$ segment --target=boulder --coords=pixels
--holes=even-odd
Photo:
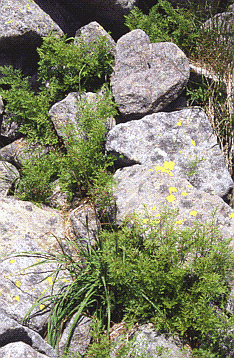
[[[117,170],[114,176],[118,184],[114,192],[116,201],[117,215],[117,224],[121,224],[124,218],[129,215],[134,211],[142,216],[146,221],[149,214],[158,221],[160,217],[160,208],[165,206],[171,209],[179,209],[176,225],[180,226],[192,226],[195,220],[206,222],[210,221],[212,217],[212,213],[216,212],[216,223],[222,233],[226,237],[234,237],[234,213],[230,206],[225,203],[219,196],[210,194],[196,189],[185,179],[175,175],[171,161],[165,161],[163,166],[145,165],[137,165]],[[232,244],[234,249],[234,240]]]
[[[155,358],[159,357],[164,358],[185,358],[190,356],[189,352],[185,350],[183,352],[183,347],[182,343],[179,339],[168,334],[163,334],[155,331],[152,324],[145,324],[140,326],[135,334],[134,333],[135,340],[133,348],[134,352],[139,355],[144,354],[144,355],[148,354],[150,357]]]
[[[97,217],[97,213],[95,213],[95,210],[87,203],[81,206],[80,206],[72,211],[69,216],[76,238],[77,241],[82,244],[85,245],[89,244],[94,245],[96,244],[96,238],[101,225]]]
[[[44,340],[39,334],[32,330],[20,324],[8,316],[2,311],[0,313],[1,326],[0,327],[0,347],[8,345],[7,349],[4,354],[14,347],[18,347],[18,350],[14,353],[19,354],[20,350],[21,352],[20,346],[15,345],[11,345],[10,349],[9,343],[18,342],[24,343],[24,344],[32,347],[36,351],[46,355],[47,357],[51,357],[55,358],[58,357],[56,351],[47,343]],[[4,357],[3,352],[0,348],[0,357]],[[9,358],[11,355],[6,355],[5,357]],[[30,355],[24,356],[28,358]],[[26,348],[29,349],[29,347]],[[23,356],[18,357],[24,357]]]
[[[209,193],[213,193],[222,197],[226,195],[233,186],[233,182],[225,164],[224,157],[218,145],[216,136],[213,133],[211,125],[205,113],[202,109],[197,107],[169,113],[159,113],[146,116],[140,120],[136,120],[116,125],[109,133],[107,137],[106,148],[107,152],[111,153],[118,157],[118,166],[126,166],[134,164],[148,164],[152,166],[163,166],[165,162],[173,163],[173,173],[187,179],[194,187],[201,190]]]
[[[117,43],[114,70],[111,80],[112,91],[120,112],[124,119],[137,119],[142,117],[146,114],[160,111],[178,97],[187,83],[189,76],[189,62],[185,55],[175,44],[167,42],[155,43],[151,43],[147,34],[143,31],[138,29],[130,32],[120,38]]]
[[[93,103],[95,104],[100,96],[102,96],[102,92],[99,92],[98,94],[90,92],[82,92],[81,94],[78,92],[73,92],[68,94],[66,98],[54,104],[49,111],[49,115],[52,122],[54,126],[58,136],[64,140],[65,142],[71,138],[74,141],[82,139],[85,135],[81,134],[79,121],[78,102],[82,100]],[[107,131],[111,129],[115,126],[115,120],[112,118],[108,118],[105,125]]]
[[[91,340],[90,332],[91,328],[90,323],[91,325],[91,319],[85,316],[81,316],[80,318],[75,325],[74,331],[72,337],[69,347],[69,355],[76,355],[78,352],[82,357],[85,354],[89,344]],[[61,357],[65,347],[70,329],[71,329],[74,322],[75,314],[66,325],[59,342],[59,353]]]
[[[4,105],[1,95],[0,97],[0,135],[1,133],[1,127],[3,119]]]
[[[68,94],[66,98],[54,104],[49,111],[49,115],[51,120],[52,121],[58,136],[66,140],[70,138],[71,136],[75,139],[79,140],[81,137],[80,131],[80,127],[78,122],[77,113],[78,110],[77,105],[80,100],[81,100],[81,96],[79,92],[73,92]],[[95,96],[95,94],[92,95]]]
[[[126,329],[123,322],[118,324],[114,324],[111,329],[110,338],[115,341],[114,348],[111,353],[110,357],[113,358],[119,353],[118,349],[126,345],[126,352],[124,357],[147,357],[156,358],[160,357],[165,358],[186,358],[190,357],[189,347],[184,347],[181,341],[178,337],[168,334],[156,331],[152,323],[148,323],[142,324],[138,323],[134,325],[132,329],[125,334],[123,334]]]
[[[35,1],[29,0],[2,0],[1,2],[0,25],[0,44],[2,44],[6,38],[11,38],[11,42],[15,42],[19,41],[19,36],[27,35],[28,40],[32,40],[36,37],[41,36],[39,37],[46,36],[50,31],[55,30],[61,34],[63,33],[57,24],[53,21],[49,15],[42,11]]]
[[[10,343],[0,349],[0,358],[45,358],[49,356],[42,354],[35,350],[29,345],[22,342],[16,342],[14,343]]]
[[[117,39],[129,30],[127,28],[124,24],[125,20],[124,15],[127,15],[133,7],[138,5],[139,0],[62,0],[36,0],[36,3],[59,25],[62,30],[70,36],[74,36],[77,29],[93,21],[96,21],[102,25],[107,31],[111,31],[113,37]]]
[[[98,22],[94,21],[82,27],[78,30],[76,32],[75,37],[77,38],[81,36],[84,41],[84,42],[88,43],[96,40],[100,37],[101,37],[105,36],[108,41],[109,46],[111,51],[111,53],[115,54],[115,50],[116,44],[112,37],[105,30]]]
[[[4,161],[0,161],[0,197],[8,196],[7,195],[12,187],[16,182],[19,179],[20,175],[18,171],[15,166],[9,163]]]
[[[34,303],[40,296],[49,295],[54,279],[52,273],[57,267],[56,262],[50,262],[43,265],[37,265],[29,268],[30,265],[35,265],[41,260],[48,258],[47,253],[58,252],[59,248],[58,239],[65,237],[65,230],[64,221],[57,211],[46,207],[40,208],[29,202],[23,202],[12,197],[0,198],[0,275],[1,279],[0,286],[0,312],[4,309],[8,316],[20,323]],[[44,331],[48,316],[48,311],[45,305],[40,305],[33,316],[28,323],[29,327],[40,333]],[[61,288],[68,280],[60,276],[55,286],[55,290]],[[15,258],[14,254],[24,252],[26,254]]]
[[[0,66],[10,65],[16,68],[21,69],[24,75],[30,76],[30,81],[34,89],[38,89],[38,84],[36,80],[37,74],[37,69],[38,55],[36,48],[42,44],[42,36],[47,36],[50,31],[54,30],[63,35],[63,32],[50,16],[43,11],[41,9],[33,0],[1,0],[0,25]]]
[[[55,237],[53,238],[54,242],[52,247],[52,238],[48,238],[45,234],[43,238],[45,247],[48,241],[47,250],[40,249],[42,245],[38,244],[36,238],[32,235],[25,235],[25,237],[12,244],[12,249],[15,255],[18,253],[18,256],[10,255],[0,263],[0,274],[2,278],[0,285],[1,292],[0,301],[0,312],[4,309],[7,315],[12,319],[27,326],[40,334],[44,334],[48,323],[49,313],[49,299],[45,302],[42,300],[49,297],[53,288],[53,293],[58,293],[68,280],[61,274],[57,277],[55,282],[55,272],[58,267],[56,261],[39,265],[38,263],[51,258],[46,252],[55,253],[59,251],[58,244]],[[26,316],[29,312],[37,300],[40,301],[26,318]]]
[[[20,124],[16,121],[14,119],[14,115],[12,114],[6,113],[4,112],[2,116],[2,121],[0,130],[0,134],[8,138],[12,141],[16,140],[22,137],[22,135],[19,131]]]
[[[19,245],[19,252],[20,250],[20,240],[28,236],[34,237],[34,242],[36,240],[41,249],[51,249],[57,247],[55,237],[61,238],[64,237],[64,222],[58,211],[44,206],[40,208],[29,202],[19,200],[13,197],[0,198],[0,257],[3,255],[13,253],[13,244]],[[47,236],[46,242],[43,236]]]
[[[38,156],[42,156],[48,153],[50,149],[48,145],[43,145],[43,146],[38,143],[33,144],[28,142],[25,139],[21,138],[17,140],[16,140],[0,149],[0,160],[3,160],[11,163],[16,165],[18,167],[22,165],[23,161],[29,160],[34,158],[34,159]]]

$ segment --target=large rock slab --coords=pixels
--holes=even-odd
[[[37,74],[38,64],[38,55],[36,48],[42,44],[42,36],[46,36],[53,30],[60,34],[64,33],[57,24],[53,21],[51,17],[47,14],[32,0],[1,0],[0,23],[0,66],[13,66],[14,68],[21,69],[24,75],[30,76],[30,82],[34,90],[38,90]],[[8,136],[7,131],[11,134],[17,131],[17,125],[12,123],[9,127],[6,122],[3,129],[2,127],[2,135]]]
[[[4,310],[9,317],[20,323],[34,303],[40,296],[49,295],[54,280],[53,271],[57,268],[57,264],[52,262],[43,265],[39,265],[29,268],[30,265],[34,265],[43,259],[48,257],[46,253],[58,253],[59,247],[57,239],[65,237],[64,221],[57,211],[49,208],[39,208],[29,202],[23,202],[14,198],[7,197],[0,199],[0,275],[1,279],[0,284],[0,312]],[[45,329],[49,313],[45,305],[40,305],[36,310],[28,323],[29,327],[40,333]],[[59,289],[64,283],[63,277],[59,277],[55,289]],[[29,253],[15,258],[15,253]],[[31,253],[43,253],[40,255]],[[68,282],[66,278],[64,282]]]
[[[185,55],[175,44],[166,42],[158,43],[151,43],[147,34],[143,31],[139,29],[130,32],[120,38],[117,43],[114,71],[111,80],[112,91],[120,112],[125,118],[131,119],[143,117],[146,114],[161,110],[178,97],[187,83],[189,76],[189,62]]]
[[[35,1],[29,0],[1,0],[0,25],[0,44],[3,38],[21,36],[27,34],[30,38],[34,34],[41,36],[46,36],[50,31],[55,30],[61,34],[63,33],[57,24],[53,21],[49,15],[42,11]]]
[[[148,164],[162,167],[165,161],[171,162],[170,166],[174,168],[173,173],[187,179],[196,188],[206,192],[215,194],[222,197],[233,187],[233,182],[225,164],[224,157],[217,143],[217,139],[213,132],[209,121],[204,111],[200,108],[191,108],[169,113],[159,113],[146,116],[142,119],[116,125],[108,134],[106,145],[106,150],[118,157],[118,165],[125,166],[134,164]]]
[[[171,162],[166,162],[160,169],[152,165],[135,165],[130,167],[117,170],[114,176],[117,181],[117,187],[114,194],[116,200],[117,214],[117,224],[121,224],[124,218],[129,215],[134,211],[141,214],[147,219],[148,215],[152,215],[157,221],[160,217],[160,208],[165,205],[170,209],[179,209],[178,217],[176,223],[178,225],[191,226],[195,220],[206,222],[211,220],[212,213],[216,210],[216,223],[225,237],[234,237],[234,213],[230,206],[225,203],[219,196],[206,193],[197,189],[190,184],[186,179],[173,175],[173,169],[169,170],[167,164]],[[234,240],[232,245],[234,249]]]
[[[55,241],[56,243],[55,237],[62,238],[65,236],[64,229],[64,221],[58,211],[44,206],[43,209],[36,206],[30,202],[19,200],[13,197],[0,198],[0,257],[14,252],[13,245],[18,245],[20,251],[21,249],[20,244],[20,240],[28,236],[30,236],[34,238],[33,242],[38,244],[43,250],[56,248]]]

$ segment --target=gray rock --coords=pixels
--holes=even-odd
[[[0,115],[2,115],[4,111],[4,105],[1,95],[0,97]]]
[[[117,181],[117,187],[114,194],[116,200],[117,214],[117,224],[121,224],[124,218],[130,215],[134,211],[142,216],[144,220],[149,215],[159,221],[160,208],[165,205],[170,209],[179,209],[176,225],[191,226],[196,219],[202,222],[207,222],[211,220],[212,213],[216,211],[216,223],[223,235],[227,237],[234,237],[234,213],[230,206],[225,203],[219,196],[206,193],[195,188],[185,179],[174,175],[172,166],[169,170],[167,163],[173,163],[165,161],[165,165],[161,167],[150,165],[135,165],[130,167],[117,170],[114,176]],[[232,244],[234,249],[234,240]]]
[[[234,3],[230,4],[228,8],[228,12],[234,12]]]
[[[9,65],[22,70],[23,74],[30,77],[29,81],[34,90],[38,90],[38,84],[36,80],[37,76],[37,69],[38,55],[36,48],[42,44],[42,36],[47,36],[50,31],[54,30],[60,35],[64,33],[57,24],[39,7],[35,1],[19,0],[1,0],[0,25],[0,66]],[[13,124],[6,126],[7,128],[3,131],[2,127],[2,135],[9,136],[5,132],[15,132],[18,128],[14,122],[14,128],[12,128]],[[14,136],[12,140],[19,138],[19,136]],[[3,116],[7,118],[8,114]],[[0,72],[0,78],[2,75]]]
[[[91,319],[85,316],[81,316],[81,317],[77,322],[70,342],[69,349],[69,353],[70,355],[79,353],[83,356],[85,353],[87,349],[91,339],[90,334],[90,327]],[[61,357],[67,341],[68,335],[69,333],[75,318],[75,314],[68,323],[65,328],[62,334],[61,338],[59,342],[59,351]]]
[[[111,53],[115,54],[115,50],[116,44],[112,37],[111,37],[99,23],[95,21],[92,22],[82,27],[76,32],[75,37],[79,37],[81,36],[84,41],[88,43],[96,40],[100,37],[106,36],[106,38],[110,47]]]
[[[36,160],[36,159],[39,155],[40,157],[48,153],[50,148],[48,147],[50,146],[43,146],[38,143],[34,144],[30,143],[28,143],[25,139],[21,138],[17,140],[16,140],[0,149],[0,160],[2,160],[10,162],[18,166],[21,166],[23,161],[32,159]]]
[[[85,204],[77,208],[72,211],[69,217],[70,217],[71,222],[77,241],[82,244],[86,244],[90,243],[91,245],[95,245],[96,241],[95,239],[96,239],[97,234],[100,229],[100,223],[94,210],[89,204]]]
[[[0,349],[0,358],[45,358],[49,356],[39,353],[32,348],[29,345],[22,342],[14,342],[16,343],[11,343],[1,348]]]
[[[115,324],[112,328],[114,331],[111,332],[111,337],[113,341],[113,334],[115,343],[110,356],[112,358],[116,357],[116,352],[117,354],[119,348],[125,346],[126,350],[124,357],[133,357],[160,358],[158,357],[167,358],[186,358],[190,357],[190,353],[188,348],[183,348],[182,343],[178,337],[167,334],[163,334],[159,332],[155,331],[154,327],[152,323],[141,324],[137,323],[127,334],[120,333],[123,331],[123,324],[121,323],[119,324]],[[115,331],[115,325],[117,330]]]
[[[7,196],[7,195],[14,184],[15,183],[16,183],[20,176],[19,172],[18,171],[15,167],[15,166],[7,162],[1,161],[0,162],[0,197],[2,197]]]
[[[135,334],[136,340],[134,344],[134,351],[140,355],[142,352],[147,358],[147,355],[152,358],[185,358],[190,356],[189,352],[183,349],[182,344],[179,339],[168,334],[161,334],[155,331],[152,324],[146,324],[139,327],[137,332]]]
[[[84,92],[80,94],[79,92],[73,92],[68,94],[66,98],[54,104],[49,111],[49,115],[59,137],[61,137],[65,142],[70,139],[73,141],[78,141],[85,138],[80,129],[79,118],[78,103],[82,100],[86,102],[95,104],[99,98],[103,96],[102,92],[99,92],[98,94],[90,92]],[[106,122],[106,131],[110,130],[115,124],[115,120],[112,118],[108,118]]]
[[[5,112],[2,116],[1,130],[0,134],[8,138],[13,141],[18,139],[23,136],[22,135],[19,131],[20,124],[14,120],[14,115],[6,113]]]
[[[4,105],[1,95],[0,97],[0,134],[1,132],[1,127],[3,119]]]
[[[48,205],[53,208],[65,208],[69,203],[68,195],[67,193],[62,191],[58,181],[57,179],[54,183],[53,181],[53,187],[51,195],[47,198]]]
[[[46,36],[50,31],[55,30],[62,35],[62,31],[56,23],[54,23],[50,16],[43,12],[40,8],[34,1],[18,0],[1,0],[0,27],[0,44],[2,39],[9,37],[16,39],[17,36],[21,36],[27,33],[29,37],[34,37],[36,34],[40,36]]]
[[[56,358],[58,356],[55,350],[47,343],[44,340],[39,334],[32,330],[20,324],[5,314],[1,310],[0,315],[0,319],[1,323],[0,330],[0,347],[8,345],[9,343],[18,342],[23,342],[28,345],[32,347],[36,351],[46,355],[46,356]],[[1,352],[0,355],[1,358]]]
[[[56,277],[56,284],[55,281],[55,276],[54,272],[57,270],[58,266],[55,261],[38,265],[39,262],[51,258],[46,252],[55,253],[59,253],[59,248],[55,238],[52,246],[52,239],[44,235],[44,247],[48,241],[47,250],[42,250],[38,238],[37,243],[34,236],[25,235],[25,238],[20,240],[16,243],[12,244],[12,248],[18,256],[10,256],[0,263],[0,274],[2,278],[0,285],[1,292],[0,301],[0,311],[4,309],[6,313],[10,318],[16,320],[19,324],[23,320],[25,325],[32,329],[40,334],[44,334],[46,330],[50,311],[49,306],[49,300],[42,301],[51,295],[52,287],[54,294],[59,292],[61,288],[69,282],[68,276],[63,273]],[[27,317],[26,316],[38,299],[40,303],[35,307]]]
[[[49,263],[44,266],[40,265],[27,269],[31,265],[36,264],[41,257],[30,255],[29,256],[12,257],[12,254],[26,252],[37,252],[42,253],[51,252],[58,252],[59,248],[57,239],[65,237],[65,232],[64,221],[57,211],[46,207],[40,208],[29,202],[23,202],[14,198],[7,197],[0,199],[0,257],[3,261],[0,264],[0,275],[1,279],[0,284],[0,313],[3,308],[9,317],[20,323],[35,301],[44,293],[45,295],[49,293],[52,286],[53,278],[50,276],[57,267],[56,263]],[[38,332],[42,331],[48,317],[48,312],[44,306],[40,306],[37,311],[38,314],[34,316],[30,319],[29,326]],[[58,282],[58,288],[65,283],[59,279]],[[41,281],[48,276],[51,277],[46,280]]]
[[[64,237],[64,222],[58,211],[44,206],[40,208],[29,202],[25,201],[21,201],[13,197],[0,198],[0,256],[12,253],[15,250],[12,250],[13,245],[19,243],[19,252],[20,250],[20,240],[25,238],[28,235],[34,237],[34,241],[43,249],[53,247],[56,241],[55,237],[61,238]],[[45,243],[44,236],[47,238]]]
[[[118,157],[118,165],[125,166],[135,164],[148,164],[158,166],[163,166],[165,162],[174,162],[174,169],[173,173],[185,178],[196,188],[209,193],[213,193],[222,197],[233,187],[233,181],[226,167],[224,157],[217,143],[217,139],[213,133],[210,123],[204,111],[199,108],[190,108],[170,113],[159,113],[146,116],[140,120],[131,121],[123,124],[119,124],[110,131],[107,137],[106,148],[107,152],[112,153]]]
[[[59,102],[54,104],[49,111],[50,118],[53,123],[57,133],[60,138],[67,139],[71,137],[71,136],[75,139],[79,140],[81,137],[80,132],[80,128],[78,123],[77,114],[78,109],[77,105],[81,98],[80,92],[73,92],[68,94],[68,96]]]
[[[159,43],[150,43],[149,38],[143,30],[134,30],[121,37],[117,42],[116,51],[116,56],[114,69],[114,73],[111,78],[111,84],[114,97],[120,112],[126,118],[131,119],[143,117],[146,114],[161,110],[173,101],[179,96],[187,82],[189,77],[189,62],[185,55],[175,44],[167,42]]]

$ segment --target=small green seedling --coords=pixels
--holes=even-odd
[[[188,168],[189,170],[185,173],[189,176],[187,177],[192,177],[193,175],[197,173],[197,164],[205,160],[204,158],[199,159],[196,155],[196,158],[193,160],[188,164],[189,168]]]

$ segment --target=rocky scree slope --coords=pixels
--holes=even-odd
[[[117,163],[119,168],[115,174],[118,184],[114,194],[117,205],[117,223],[120,224],[125,216],[134,210],[144,215],[146,209],[157,217],[161,203],[180,209],[177,224],[190,226],[195,219],[205,221],[209,218],[214,208],[217,208],[217,224],[225,236],[234,236],[234,210],[222,200],[232,189],[233,183],[205,112],[200,108],[180,108],[180,95],[189,78],[189,63],[184,53],[173,43],[150,43],[148,36],[141,30],[135,30],[118,39],[117,46],[111,38],[115,54],[115,66],[111,81],[113,94],[121,116],[116,120],[126,122],[115,125],[112,120],[107,138],[106,150],[118,158]],[[67,234],[67,230],[74,230],[74,237],[78,240],[88,238],[85,224],[86,216],[93,217],[92,209],[86,205],[74,209],[70,214],[72,228],[68,228],[64,218],[58,210],[43,206],[39,208],[29,202],[23,202],[12,195],[12,184],[19,180],[20,174],[14,165],[19,166],[23,157],[30,158],[36,147],[27,145],[24,139],[19,139],[20,135],[16,126],[7,124],[4,103],[0,101],[0,122],[2,146],[0,150],[0,247],[1,257],[15,252],[54,252],[58,250],[57,237],[64,238]],[[0,264],[1,280],[0,310],[1,314],[0,345],[0,357],[8,357],[14,354],[15,357],[57,357],[59,353],[55,352],[41,337],[46,329],[48,318],[48,312],[43,306],[39,306],[39,312],[24,326],[21,321],[33,303],[42,293],[46,294],[53,284],[52,278],[47,274],[54,269],[54,264],[48,264],[44,273],[37,265],[28,272],[27,267],[37,262],[37,257],[17,257],[5,260]],[[70,28],[66,20],[72,17],[68,9],[75,4],[71,0],[66,5],[51,0],[50,5],[42,1],[1,0],[0,65],[12,65],[23,70],[25,74],[36,75],[36,59],[35,50],[48,30],[55,29],[60,34]],[[80,100],[79,93],[72,93],[50,109],[50,116],[59,137],[63,137],[63,125],[76,122],[74,135],[79,135],[79,116],[77,119],[75,102]],[[141,327],[141,333],[153,348],[162,345],[171,349],[173,358],[185,356],[180,349],[180,343],[163,336],[158,336],[151,327]],[[81,319],[77,324],[71,344],[73,352],[84,353],[89,343],[90,322]],[[108,24],[115,15],[113,7],[124,14],[136,2],[105,2],[106,13],[100,5],[100,9]],[[99,36],[98,29],[100,25],[93,23],[78,29],[77,18],[73,17],[73,25],[77,26],[78,34],[83,32],[90,36]],[[64,204],[66,200],[59,191],[52,201],[51,206]],[[66,284],[69,277],[58,277],[56,289]],[[92,1],[88,1],[86,11],[94,5]],[[163,112],[167,105],[171,105],[171,112]],[[89,93],[88,99],[93,101],[96,95]],[[94,219],[90,230],[97,230]],[[76,11],[81,6],[78,1]],[[61,341],[66,339],[66,332]],[[47,147],[40,149],[46,152]]]

